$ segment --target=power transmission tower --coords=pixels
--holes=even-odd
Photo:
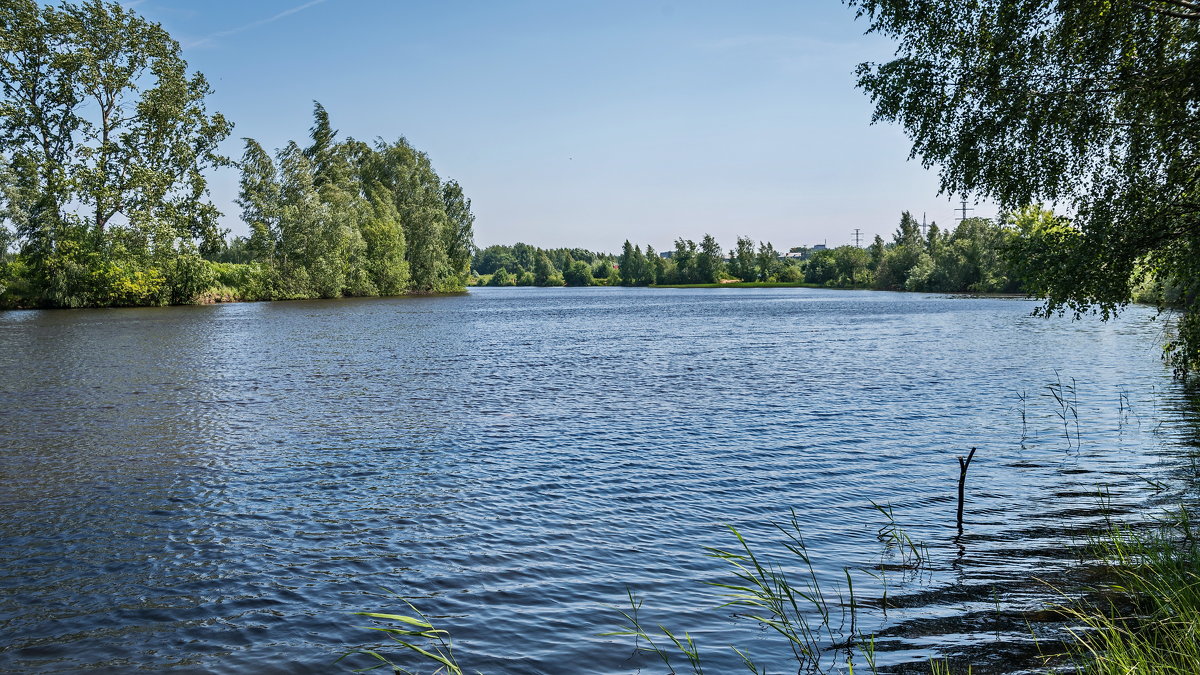
[[[926,220],[926,212],[923,213],[921,228],[922,237],[927,239],[928,235],[928,226]]]
[[[855,247],[860,247],[861,237],[861,232],[860,228],[855,228],[854,233],[854,243]]]
[[[962,221],[967,218],[967,211],[973,211],[976,209],[967,207],[967,201],[964,197],[961,201],[961,205],[959,210],[961,211],[962,215],[959,219],[958,217],[957,220]]]

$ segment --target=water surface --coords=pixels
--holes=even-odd
[[[725,608],[704,581],[728,581],[727,565],[703,555],[702,546],[735,546],[725,524],[734,525],[770,557],[780,552],[772,525],[796,513],[821,580],[833,588],[850,568],[865,599],[883,592],[865,573],[890,559],[876,534],[883,520],[870,503],[891,504],[896,519],[929,553],[917,574],[897,570],[886,581],[895,607],[886,616],[866,604],[858,628],[882,632],[880,663],[894,669],[949,652],[986,665],[990,644],[1032,644],[1027,626],[988,618],[1036,610],[1055,598],[1033,580],[1069,566],[1072,547],[1100,518],[1100,488],[1118,516],[1177,493],[1195,440],[1195,415],[1157,358],[1164,325],[1136,306],[1114,322],[1033,319],[1029,300],[799,289],[479,289],[462,296],[0,314],[0,670],[144,669],[189,672],[329,672],[340,653],[375,640],[352,610],[397,611],[400,603],[374,594],[383,586],[413,600],[452,632],[464,666],[488,673],[623,673],[660,671],[625,639],[597,635],[619,626],[627,587],[645,598],[644,617],[689,632],[712,652],[710,671],[732,672],[738,663],[721,646],[738,643],[777,672],[793,671],[786,646]],[[963,537],[954,531],[956,457],[975,446]],[[1168,490],[1150,489],[1144,478],[1167,481]]]

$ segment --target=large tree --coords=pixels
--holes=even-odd
[[[36,288],[37,301],[48,304],[102,304],[113,300],[111,287],[96,281],[124,275],[124,282],[140,274],[150,281],[196,249],[213,254],[224,244],[216,225],[218,212],[208,199],[205,170],[228,162],[216,149],[232,127],[219,113],[209,114],[203,101],[211,89],[202,74],[189,74],[178,45],[162,27],[117,4],[98,0],[41,7],[33,0],[6,0],[0,6],[0,153],[9,156],[16,190],[10,191],[10,217],[14,222]],[[157,282],[145,281],[148,295]]]
[[[875,102],[875,120],[900,123],[913,141],[913,154],[940,171],[943,191],[992,199],[1010,211],[1040,202],[1055,203],[1070,216],[1024,232],[1018,243],[1027,289],[1046,299],[1045,313],[1096,311],[1107,318],[1131,300],[1136,279],[1145,272],[1181,287],[1185,312],[1179,323],[1180,340],[1168,346],[1178,373],[1185,375],[1200,364],[1200,313],[1196,312],[1200,265],[1200,1],[1181,0],[847,0],[870,24],[870,31],[894,38],[899,44],[893,61],[859,66],[859,83]]]

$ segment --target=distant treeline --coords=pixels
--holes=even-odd
[[[146,21],[130,8],[99,0],[43,6],[33,0],[13,0],[0,4],[0,204],[0,307],[65,307],[178,304],[219,300],[275,299],[456,291],[465,287],[473,248],[470,203],[457,183],[439,178],[427,157],[403,140],[371,145],[350,139],[339,142],[324,109],[318,103],[308,144],[290,143],[273,157],[256,142],[246,138],[239,203],[251,234],[228,241],[218,226],[219,213],[208,197],[207,174],[234,163],[216,151],[234,125],[203,105],[211,89],[202,74],[189,73],[178,43],[159,25]]]
[[[543,250],[523,243],[512,246],[490,246],[478,252],[471,263],[478,284],[562,286],[613,285],[639,286],[658,285],[715,284],[729,281],[808,284],[832,287],[944,292],[1022,292],[1013,242],[1054,215],[1035,207],[999,219],[967,218],[950,231],[931,224],[925,232],[909,212],[904,212],[890,242],[877,235],[870,247],[842,246],[831,249],[790,249],[794,256],[782,256],[770,242],[758,242],[746,237],[738,238],[734,247],[725,253],[712,235],[705,235],[699,243],[680,238],[667,256],[661,256],[652,248],[625,242],[619,256],[576,249]]]

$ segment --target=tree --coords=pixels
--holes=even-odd
[[[493,274],[501,268],[506,268],[509,273],[515,271],[517,264],[512,248],[504,245],[491,245],[477,252],[474,257],[473,267],[478,274]]]
[[[885,244],[881,236],[877,234],[874,238],[872,244],[868,246],[867,250],[870,257],[870,269],[878,269],[883,259],[885,251]]]
[[[269,154],[254,139],[244,138],[245,150],[240,164],[242,171],[239,196],[237,202],[242,208],[242,219],[249,226],[251,234],[247,247],[252,260],[269,264],[274,262],[275,253],[279,240],[279,230],[281,191],[276,172],[276,168]]]
[[[770,242],[760,242],[758,251],[756,255],[756,261],[758,277],[763,281],[769,281],[774,274],[777,267],[779,258],[777,252]]]
[[[500,266],[493,274],[488,283],[489,286],[516,286],[516,280],[514,276],[510,274],[506,268]]]
[[[549,258],[545,251],[539,251],[536,258],[534,274],[534,284],[538,286],[560,286],[564,285],[564,280]]]
[[[920,226],[909,211],[903,211],[900,222],[893,236],[893,243],[883,251],[875,270],[876,282],[881,288],[896,290],[924,290],[920,288],[913,288],[908,282],[914,268],[924,263],[923,270],[932,267],[932,261],[924,261],[930,256],[926,252],[926,242],[920,231]],[[874,250],[870,254],[874,259]]]
[[[694,241],[679,238],[675,242],[675,248],[672,254],[672,261],[675,266],[675,272],[673,282],[681,284],[695,283],[698,279],[696,268],[697,247]]]
[[[645,257],[644,280],[646,285],[652,285],[657,284],[663,275],[664,268],[663,259],[655,251],[652,246],[647,245],[645,252]]]
[[[622,285],[629,286],[639,285],[645,274],[645,259],[639,247],[633,245],[630,241],[626,240],[623,245],[622,253],[618,260],[618,269]]]
[[[445,251],[452,284],[463,287],[470,272],[470,264],[474,247],[473,228],[475,217],[471,211],[471,201],[465,195],[460,185],[456,181],[450,180],[442,184],[443,205],[447,221],[443,234],[443,247]]]
[[[870,254],[865,250],[856,246],[847,245],[834,248],[834,258],[839,282],[844,285],[854,285],[865,280],[869,273]]]
[[[209,114],[203,102],[211,90],[202,74],[189,74],[178,45],[163,28],[114,3],[98,0],[41,7],[33,0],[11,0],[0,5],[0,91],[0,150],[10,158],[15,185],[15,221],[38,303],[54,305],[107,304],[117,298],[113,284],[160,278],[179,256],[195,258],[197,250],[214,256],[223,245],[215,208],[207,199],[206,169],[229,163],[216,149],[233,127],[219,113]],[[150,281],[138,298],[152,303],[157,297]]]
[[[735,277],[745,282],[755,281],[757,276],[754,242],[750,237],[738,237],[735,249],[730,251],[730,273]]]
[[[1200,4],[1189,0],[1092,2],[979,0],[968,7],[954,0],[848,0],[870,22],[870,30],[898,40],[896,58],[884,64],[861,64],[857,76],[875,105],[874,120],[901,123],[926,167],[939,166],[943,191],[990,198],[1012,212],[1042,201],[1063,204],[1072,215],[1047,227],[1031,228],[1013,245],[1029,289],[1046,300],[1043,314],[1097,312],[1107,319],[1132,299],[1132,289],[1146,272],[1181,285],[1184,314],[1178,325],[1179,339],[1168,345],[1176,372],[1183,377],[1200,365],[1200,148],[1200,88],[1195,87],[1195,73],[1200,72]]]
[[[581,260],[577,260],[572,262],[567,269],[563,270],[563,277],[567,286],[590,286],[595,284],[591,266],[588,262]]]
[[[382,186],[375,184],[365,188],[367,212],[360,223],[360,231],[365,247],[365,267],[369,274],[377,293],[383,295],[396,295],[405,292],[409,288],[410,276],[406,253],[406,241],[401,220],[393,199]]]
[[[713,236],[706,233],[700,244],[699,253],[695,259],[697,282],[702,283],[716,283],[720,280],[723,270],[723,261],[721,248]]]

